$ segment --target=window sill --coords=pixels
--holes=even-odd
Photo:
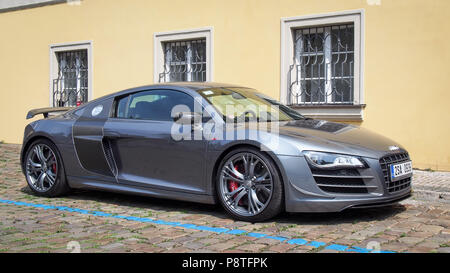
[[[319,105],[292,105],[291,107],[306,117],[315,118],[333,121],[363,121],[363,110],[366,106],[365,104],[353,105]]]

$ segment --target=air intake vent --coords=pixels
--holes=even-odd
[[[106,158],[107,161],[112,173],[115,175],[113,176],[117,176],[117,167],[115,162],[111,145],[110,141],[106,139],[103,139],[103,146]]]
[[[360,174],[358,170],[352,169],[346,170],[311,170],[317,184],[321,190],[331,193],[350,194],[362,194],[369,193],[370,190],[375,190],[378,188],[375,186],[366,184],[364,180],[369,180],[375,178],[372,176],[364,176]]]

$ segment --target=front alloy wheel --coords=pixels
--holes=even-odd
[[[247,149],[244,151],[235,152],[225,158],[221,166],[218,175],[218,192],[221,202],[224,207],[234,218],[247,221],[261,221],[272,217],[279,213],[281,207],[282,193],[280,180],[272,160],[262,153],[253,149]]]

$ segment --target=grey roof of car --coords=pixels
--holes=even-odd
[[[227,88],[234,87],[245,88],[245,87],[238,85],[213,82],[171,82],[167,83],[161,83],[145,85],[130,88],[116,92],[105,95],[94,100],[88,103],[99,101],[111,97],[116,96],[120,96],[125,95],[132,92],[144,90],[147,88],[161,87],[166,86],[166,87],[173,86],[190,89],[195,91],[203,89],[212,88]]]
[[[197,90],[202,89],[210,88],[231,87],[243,87],[243,86],[232,84],[221,83],[213,82],[170,82],[168,83],[161,83],[149,85],[147,85],[148,87],[155,86],[175,86],[184,87]],[[147,86],[142,86],[145,87]]]

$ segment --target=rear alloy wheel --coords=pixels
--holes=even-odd
[[[219,170],[217,187],[219,198],[224,208],[236,219],[247,221],[262,221],[275,216],[281,211],[282,201],[282,187],[278,173],[273,162],[269,157],[255,149],[246,148],[234,151],[224,158]]]
[[[68,191],[68,187],[66,183],[62,162],[56,147],[53,143],[44,139],[41,139],[36,141],[28,148],[24,162],[27,182],[32,191],[38,195],[50,197],[60,195]]]

